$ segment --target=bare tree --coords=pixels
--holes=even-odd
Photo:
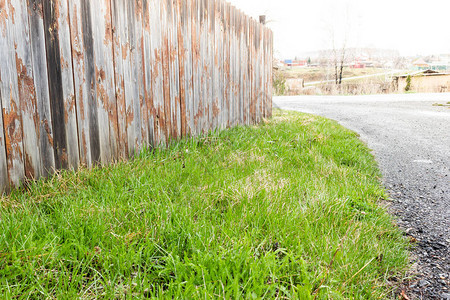
[[[332,56],[333,61],[335,85],[340,85],[342,82],[344,68],[347,57],[346,37],[344,40],[340,49],[338,49],[337,50],[335,42],[334,35],[333,33],[333,49],[332,51],[333,57]]]
[[[332,9],[333,15],[325,21],[325,22],[332,48],[328,55],[329,64],[332,69],[333,78],[336,85],[342,85],[344,70],[346,66],[350,61],[350,52],[348,48],[348,39],[352,26],[350,26],[351,21],[350,20],[349,6],[348,4],[336,10]],[[343,7],[344,11],[340,11]],[[334,18],[336,22],[332,22]]]

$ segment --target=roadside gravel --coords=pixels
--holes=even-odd
[[[390,211],[398,217],[398,224],[410,238],[415,247],[412,259],[415,266],[411,279],[403,283],[402,288],[409,299],[450,299],[450,106],[445,106],[450,100],[450,92],[441,94],[405,94],[358,96],[308,96],[274,97],[274,106],[284,109],[293,110],[324,116],[337,121],[348,128],[356,131],[374,152],[384,177],[384,183],[391,196]]]

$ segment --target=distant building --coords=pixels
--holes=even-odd
[[[307,66],[307,60],[294,60],[288,59],[284,61],[285,65],[289,67],[296,67],[303,66]]]
[[[349,66],[350,68],[355,69],[361,69],[366,68],[366,64],[362,63],[364,62],[359,61],[356,61],[352,62]]]
[[[428,70],[430,68],[430,64],[426,62],[423,58],[416,59],[418,60],[413,61],[412,65],[414,69],[419,70]]]
[[[417,92],[429,93],[436,92],[448,92],[450,85],[450,73],[440,73],[436,71],[432,70],[425,70],[423,71],[419,71],[408,74],[393,77],[393,86],[394,90],[400,92],[404,92],[407,85],[407,79],[409,75],[411,79],[410,91]]]
[[[437,71],[441,72],[450,71],[450,62],[447,55],[443,55],[440,58],[438,57],[427,58],[428,62],[426,61],[422,58],[416,59],[418,60],[413,61],[412,66],[414,70],[424,70],[422,71],[430,70]]]

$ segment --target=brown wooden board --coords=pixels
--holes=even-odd
[[[146,110],[144,113],[144,121],[142,125],[147,127],[147,135],[148,137],[144,139],[146,142],[146,146],[149,147],[155,145],[155,128],[154,124],[155,120],[155,113],[153,101],[152,90],[152,75],[151,46],[151,37],[150,10],[150,0],[143,0],[142,5],[142,12],[143,34],[143,51],[142,49],[143,56],[142,61],[144,70],[144,101]]]
[[[241,125],[245,124],[245,114],[244,110],[245,106],[244,91],[244,66],[245,68],[244,59],[244,38],[243,36],[244,32],[243,27],[244,29],[244,20],[243,18],[244,14],[240,11],[238,18],[238,47],[239,51],[238,58],[238,71],[239,73],[238,78],[239,82],[238,86],[239,102],[239,121]]]
[[[214,48],[213,57],[213,101],[212,105],[213,121],[213,130],[219,129],[220,119],[220,112],[221,108],[220,104],[221,96],[220,73],[221,75],[220,58],[220,51],[222,42],[220,38],[220,32],[221,28],[220,19],[220,1],[212,1],[212,9],[214,9],[213,30],[214,43],[213,50]]]
[[[4,132],[3,127],[2,101],[0,101],[0,198],[3,194],[3,193],[8,191],[9,189],[9,182],[7,164],[6,149],[5,136]],[[0,91],[0,100],[2,96],[1,93],[1,89]]]
[[[32,63],[34,86],[35,90],[36,104],[35,118],[37,123],[35,132],[37,133],[39,154],[39,160],[41,165],[39,175],[45,177],[53,173],[55,166],[55,162],[53,146],[53,137],[49,91],[47,72],[47,68],[45,44],[44,27],[42,0],[27,0],[28,11],[29,33],[30,37],[32,58]]]
[[[258,124],[261,120],[261,113],[262,107],[260,89],[261,85],[260,70],[261,66],[260,55],[260,29],[259,24],[256,20],[255,25],[255,76],[256,86],[255,90],[256,98],[256,121]]]
[[[171,101],[170,82],[170,59],[169,42],[170,36],[168,27],[170,26],[170,19],[167,4],[167,0],[161,0],[161,15],[160,19],[161,23],[162,54],[163,79],[164,105],[164,110],[165,122],[163,126],[166,139],[166,142],[168,142],[172,135],[171,112],[170,99]]]
[[[82,142],[86,141],[86,151],[90,152],[90,159],[87,153],[86,160],[87,165],[101,163],[101,157],[100,134],[96,89],[97,84],[96,75],[96,68],[94,58],[94,44],[92,30],[93,18],[91,14],[90,0],[81,0],[81,25],[79,33],[80,48],[82,49],[83,57],[80,56],[77,58],[84,68],[84,74],[75,75],[75,83],[78,89],[82,89],[79,100],[80,111],[78,119],[82,127],[82,136],[85,135],[85,140],[79,140]],[[83,109],[80,108],[83,102]],[[83,111],[85,118],[82,117]]]
[[[233,7],[233,96],[234,102],[233,111],[234,119],[233,126],[237,126],[240,122],[239,93],[238,88],[239,90],[239,56],[238,33],[239,29],[238,18],[239,13],[236,7]]]
[[[261,46],[261,55],[262,67],[261,71],[262,85],[261,89],[262,89],[261,93],[262,95],[263,106],[262,117],[266,119],[267,112],[266,114],[267,107],[266,88],[267,84],[266,71],[267,64],[266,59],[266,36],[265,32],[266,30],[265,26],[261,24],[261,41],[262,39]]]
[[[266,64],[265,56],[266,52],[265,45],[266,45],[265,32],[265,28],[261,23],[260,27],[261,33],[261,38],[260,36],[261,42],[260,52],[261,66],[261,97],[262,109],[261,114],[262,118],[266,118],[266,105],[267,107],[266,98],[266,78],[265,74]]]
[[[113,41],[114,59],[115,93],[117,104],[118,140],[119,148],[118,152],[119,158],[128,158],[129,156],[128,138],[127,131],[127,111],[125,89],[126,89],[125,80],[125,65],[129,58],[129,51],[127,51],[128,43],[127,35],[126,2],[122,0],[111,0],[112,22]]]
[[[229,127],[235,126],[236,117],[235,110],[235,95],[234,91],[235,85],[235,49],[234,45],[235,37],[235,27],[234,20],[235,22],[234,13],[234,6],[230,6],[230,24],[229,40],[230,48],[230,76],[230,80],[229,84],[230,88],[229,111]]]
[[[219,35],[218,37],[219,45],[219,87],[220,85],[219,92],[219,129],[224,130],[226,127],[225,114],[226,110],[225,103],[225,95],[226,91],[225,82],[225,51],[226,46],[225,41],[225,2],[222,0],[218,0],[220,6],[219,11],[220,16],[219,17],[219,30],[217,31]]]
[[[17,4],[0,0],[0,7],[1,9],[0,20],[0,94],[1,98],[4,140],[8,172],[9,186],[16,187],[20,185],[25,176],[23,149],[22,122],[21,118],[19,92],[18,89],[18,80],[16,64],[15,41],[14,37],[15,33],[15,15],[14,11]]]
[[[214,51],[214,23],[215,25],[214,16],[214,0],[207,0],[206,3],[207,30],[207,34],[206,38],[207,42],[206,46],[207,48],[207,55],[205,58],[207,64],[206,66],[207,78],[206,91],[207,95],[206,98],[208,119],[207,124],[207,132],[214,130],[214,115],[213,111],[214,99]]]
[[[63,85],[60,46],[58,30],[59,30],[59,24],[58,20],[59,16],[56,12],[59,10],[59,1],[43,1],[44,24],[46,47],[46,55],[48,70],[49,95],[52,119],[52,126],[54,135],[53,142],[55,157],[55,167],[58,169],[69,168],[67,148],[67,135],[65,117],[65,109]]]
[[[225,27],[224,32],[224,46],[225,44],[224,53],[224,84],[225,88],[224,101],[224,111],[225,109],[224,118],[224,126],[227,128],[231,126],[230,118],[231,110],[231,58],[230,56],[231,44],[230,40],[231,34],[230,35],[231,25],[230,17],[231,5],[227,2],[225,3],[224,12],[225,21],[224,23]]]
[[[244,57],[243,59],[245,63],[244,68],[245,77],[244,94],[244,98],[245,98],[244,102],[245,108],[244,106],[245,112],[245,123],[246,125],[250,125],[251,121],[250,110],[251,99],[251,95],[250,88],[251,88],[250,81],[250,73],[249,50],[249,17],[245,15],[244,38]]]
[[[208,67],[207,47],[208,41],[208,27],[207,4],[207,0],[200,0],[200,16],[199,20],[200,26],[200,53],[201,71],[200,100],[199,104],[200,112],[200,129],[203,134],[207,133],[208,129],[208,91],[207,87],[208,77],[207,79],[208,73],[207,71]]]
[[[180,107],[182,136],[186,136],[189,135],[192,127],[190,113],[191,111],[190,104],[192,100],[192,92],[191,88],[192,84],[191,72],[192,60],[191,56],[190,21],[190,12],[191,1],[187,0],[177,0],[178,13],[179,17],[178,28],[178,45],[179,55],[180,73],[179,77],[180,85]]]
[[[268,69],[269,77],[269,104],[268,111],[269,117],[272,117],[273,98],[273,33],[270,29],[269,34],[269,71]]]
[[[142,137],[142,126],[141,99],[143,99],[143,87],[142,58],[140,40],[139,20],[137,20],[139,7],[139,0],[132,0],[130,1],[126,1],[127,8],[126,9],[126,23],[128,43],[126,45],[129,58],[125,67],[127,76],[126,89],[127,119],[129,126],[127,129],[129,152],[131,156],[135,155],[141,148],[143,142]]]
[[[96,16],[96,21],[92,27],[92,31],[94,52],[95,72],[97,108],[99,129],[101,157],[102,164],[107,164],[118,158],[118,142],[117,105],[115,95],[115,91],[112,38],[111,6],[109,0],[90,1],[91,16]]]
[[[12,12],[14,23],[12,27],[13,31],[16,66],[16,73],[18,86],[19,106],[22,120],[23,140],[23,154],[25,166],[25,174],[28,179],[34,179],[39,178],[41,171],[41,166],[38,129],[39,127],[39,116],[37,111],[36,92],[33,76],[33,70],[31,44],[29,33],[28,14],[26,0],[18,0],[14,2],[14,11]]]
[[[137,46],[139,58],[138,71],[138,76],[140,85],[139,100],[141,117],[140,128],[142,143],[140,150],[144,148],[149,146],[149,114],[148,107],[149,103],[147,95],[146,80],[146,70],[147,68],[145,64],[145,49],[144,45],[145,41],[144,34],[144,12],[143,14],[144,5],[149,0],[136,0],[136,18],[135,22],[137,39]]]
[[[193,85],[193,111],[192,113],[194,117],[194,135],[199,135],[201,132],[201,91],[202,87],[201,76],[202,67],[201,60],[201,35],[200,37],[201,32],[200,28],[201,28],[200,18],[201,10],[201,0],[193,0],[192,10],[192,26],[191,30],[192,34],[192,53]]]
[[[67,145],[67,160],[68,168],[73,169],[77,169],[80,165],[78,142],[78,134],[76,114],[76,105],[73,75],[72,60],[72,50],[70,36],[68,1],[66,0],[59,0],[55,2],[56,16],[56,23],[59,42],[61,73],[62,86],[64,106],[64,121],[66,133]]]
[[[180,89],[179,78],[180,74],[178,46],[178,34],[177,32],[178,28],[177,2],[172,0],[167,0],[167,20],[168,29],[167,34],[169,50],[169,71],[170,107],[171,129],[171,134],[172,138],[179,138],[181,135],[181,124],[180,101]]]
[[[249,28],[249,55],[250,77],[250,102],[251,100],[250,108],[251,124],[254,124],[256,121],[256,108],[257,108],[256,104],[255,87],[256,89],[255,74],[255,45],[255,37],[254,39],[255,33],[255,23],[253,19],[250,19]]]
[[[164,96],[163,64],[162,37],[161,33],[162,29],[161,24],[161,0],[156,0],[154,1],[150,1],[149,13],[150,25],[150,35],[151,39],[150,48],[150,56],[152,83],[152,96],[154,108],[153,113],[155,119],[154,124],[155,143],[158,145],[165,142],[166,138],[165,131],[165,119]]]
[[[138,126],[137,130],[139,133],[139,139],[138,152],[146,145],[148,145],[148,117],[147,104],[145,100],[145,76],[144,53],[143,17],[143,0],[134,0],[135,2],[133,19],[134,27],[134,32],[135,42],[132,48],[132,57],[134,58],[134,62],[133,66],[138,93],[138,101],[135,108],[139,110]]]
[[[235,102],[234,110],[235,120],[234,126],[240,125],[240,109],[239,86],[239,82],[240,72],[239,68],[240,64],[239,57],[240,59],[239,42],[239,13],[238,9],[234,6],[234,39],[233,43],[234,51],[234,80],[233,78],[234,83],[233,90]]]

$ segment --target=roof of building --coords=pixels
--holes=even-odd
[[[430,65],[422,58],[420,58],[416,60],[411,64],[416,65]]]
[[[450,73],[441,73],[437,71],[428,69],[429,70],[422,70],[413,72],[406,74],[394,76],[393,77],[401,78],[405,78],[409,76],[413,77],[416,76],[442,76],[446,75],[446,76],[450,75]]]

